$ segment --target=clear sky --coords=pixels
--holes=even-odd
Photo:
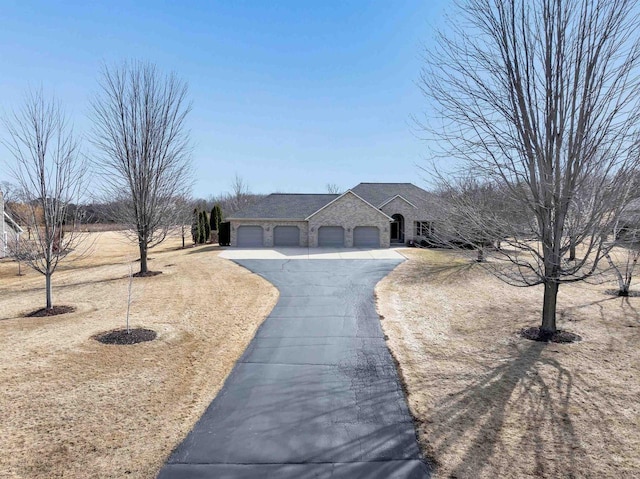
[[[346,189],[362,181],[412,182],[424,186],[417,164],[423,162],[425,146],[417,137],[411,116],[420,116],[426,103],[415,83],[421,68],[421,51],[433,40],[433,27],[442,25],[447,0],[340,1],[336,0],[248,1],[57,1],[1,0],[0,7],[0,110],[8,111],[19,106],[26,88],[39,87],[59,97],[80,134],[88,130],[88,103],[95,91],[101,65],[136,59],[154,62],[161,70],[174,71],[189,84],[193,110],[188,121],[194,146],[193,160],[196,177],[193,194],[199,198],[228,191],[235,173],[239,174],[254,192],[324,192],[328,182]],[[7,159],[7,152],[0,148],[1,159]],[[0,181],[9,179],[1,168]]]

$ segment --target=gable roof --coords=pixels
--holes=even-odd
[[[434,195],[410,183],[361,183],[342,194],[300,194],[278,193],[270,194],[258,202],[230,216],[228,220],[252,219],[257,220],[306,220],[322,209],[346,194],[350,193],[385,216],[389,217],[380,209],[395,198],[400,198],[420,211],[426,212],[433,208],[434,200]]]
[[[347,190],[347,191],[331,201],[316,211],[311,214],[306,218],[307,220],[325,208],[329,206],[336,201],[348,194],[350,194],[354,196],[365,204],[373,209],[387,218],[392,222],[392,218],[388,216],[388,215],[365,200],[351,190]]]
[[[234,214],[229,220],[238,219],[279,219],[304,220],[311,215],[337,198],[342,195],[334,194],[289,194],[275,193],[267,196],[262,200]]]
[[[360,183],[351,190],[366,201],[379,208],[395,197],[400,196],[408,202],[420,209],[424,209],[428,208],[431,197],[430,193],[410,183]]]
[[[397,198],[400,199],[411,206],[417,209],[417,206],[412,203],[408,200],[399,194],[395,196],[388,199],[381,204],[379,206],[380,209]]]

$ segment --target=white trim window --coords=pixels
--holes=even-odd
[[[413,224],[415,224],[415,235],[422,237],[429,237],[432,235],[433,227],[432,222],[424,221],[417,221]]]

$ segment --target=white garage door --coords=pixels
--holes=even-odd
[[[379,230],[377,227],[369,226],[354,227],[354,247],[365,247],[380,248],[380,239]]]
[[[344,229],[339,226],[323,226],[318,229],[318,246],[333,247],[344,247]]]
[[[248,226],[239,226],[237,229],[237,247],[263,247],[263,228],[260,226]]]
[[[274,246],[300,246],[300,229],[296,226],[276,226],[274,229]]]

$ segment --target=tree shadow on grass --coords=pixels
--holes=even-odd
[[[225,250],[225,248],[218,245],[207,245],[209,246],[205,246],[195,247],[190,250],[192,251],[190,251],[185,254],[195,254],[211,252],[220,252]]]
[[[418,263],[414,264],[410,272],[407,273],[403,280],[410,284],[412,283],[421,284],[425,282],[432,282],[445,283],[453,281],[458,281],[466,275],[479,270],[483,267],[476,262],[470,262],[457,261],[455,262],[438,264],[426,263]]]
[[[589,471],[589,460],[577,435],[571,418],[570,401],[576,389],[572,374],[557,361],[542,354],[545,349],[564,347],[523,341],[512,344],[507,357],[503,358],[497,367],[495,358],[489,367],[468,386],[444,399],[432,414],[436,421],[427,427],[428,448],[439,458],[451,451],[456,458],[448,477],[479,477],[495,456],[509,457],[508,461],[501,459],[498,463],[523,465],[529,474],[542,477],[574,477],[578,471]],[[598,415],[597,402],[593,402],[577,413]],[[513,476],[514,471],[496,470],[496,474]],[[602,430],[603,437],[609,435],[608,431]],[[594,394],[593,390],[585,394]]]

